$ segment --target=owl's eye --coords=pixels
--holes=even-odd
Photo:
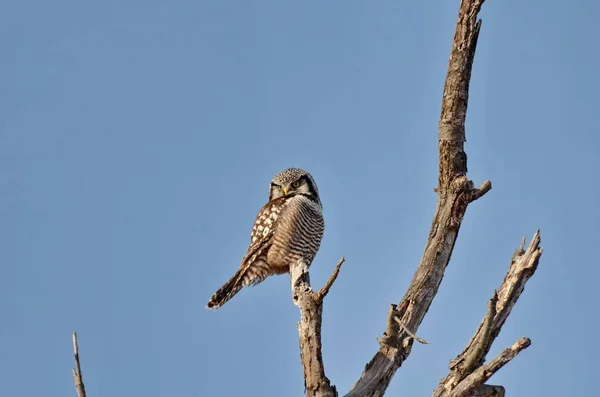
[[[300,185],[300,181],[296,181],[292,183],[292,185],[294,188],[298,188]]]

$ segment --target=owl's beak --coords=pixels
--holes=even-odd
[[[283,187],[283,191],[285,197],[286,195],[287,197],[289,188],[288,186],[284,186],[286,187]]]

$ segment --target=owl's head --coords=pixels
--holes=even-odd
[[[284,196],[290,197],[298,195],[304,195],[311,199],[320,203],[318,188],[312,176],[307,172],[298,168],[289,168],[278,173],[271,181],[269,195],[269,201]]]

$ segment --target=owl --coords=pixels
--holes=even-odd
[[[271,275],[288,273],[292,262],[303,260],[309,267],[320,247],[324,229],[324,222],[322,214],[322,207],[317,186],[311,175],[302,169],[290,168],[279,172],[271,181],[269,191],[269,201],[259,212],[255,220],[250,236],[251,242],[236,273],[212,296],[206,307],[210,309],[218,309],[245,286],[258,284]]]

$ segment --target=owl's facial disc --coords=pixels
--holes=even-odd
[[[269,194],[269,200],[271,200],[283,197],[292,197],[298,195],[306,196],[312,200],[319,201],[319,196],[317,188],[311,176],[305,171],[295,168],[290,168],[279,173],[272,179]]]
[[[289,197],[293,196],[297,194],[310,194],[310,190],[305,179],[302,178],[294,182],[280,185],[272,182],[270,187],[271,199],[282,197]]]
[[[284,196],[290,196],[296,193],[296,188],[300,185],[296,182],[292,183],[294,184],[289,184],[281,186],[282,185],[277,185],[273,184],[272,186],[280,192]]]

